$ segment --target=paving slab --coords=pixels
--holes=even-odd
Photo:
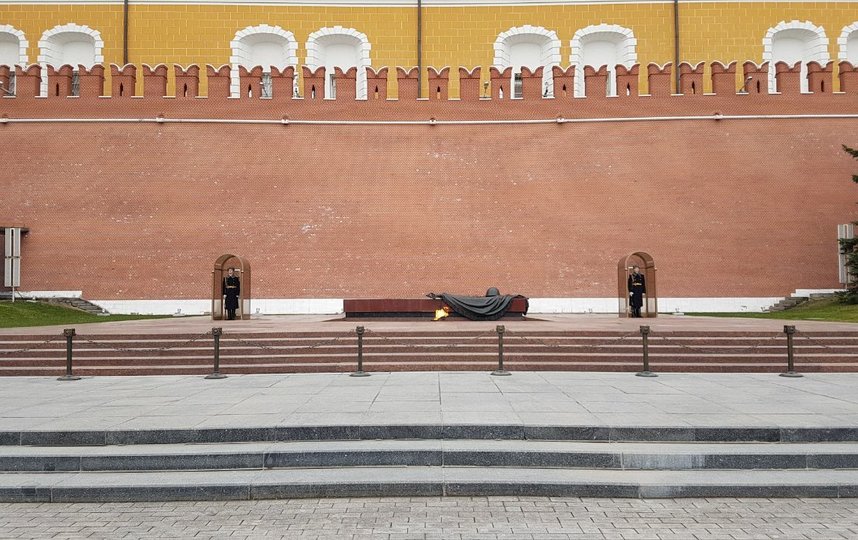
[[[352,378],[345,374],[238,375],[217,381],[190,376],[104,377],[68,382],[39,377],[0,377],[0,432],[185,430],[190,429],[251,427],[429,425],[452,426],[601,426],[609,428],[794,428],[799,437],[801,430],[847,428],[854,433],[858,422],[858,373],[810,374],[800,379],[790,379],[771,374],[661,374],[658,378],[644,379],[623,373],[514,372],[511,377],[499,378],[486,373],[425,372],[417,373],[379,373],[367,378]],[[412,399],[405,399],[411,387],[416,389]]]

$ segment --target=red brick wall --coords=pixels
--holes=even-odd
[[[431,126],[320,126],[161,124],[7,124],[0,127],[4,168],[0,178],[0,222],[22,223],[31,229],[24,241],[24,290],[83,290],[85,297],[104,299],[206,298],[213,260],[226,251],[246,256],[253,266],[254,296],[262,298],[410,297],[443,290],[480,294],[489,286],[534,297],[608,297],[616,294],[616,263],[622,255],[639,250],[653,254],[659,271],[659,292],[662,297],[711,296],[782,296],[798,288],[837,288],[836,225],[855,219],[854,161],[840,150],[841,143],[855,144],[856,119],[804,119],[524,125]],[[198,100],[77,100],[9,100],[8,117],[204,117],[417,119],[578,117],[855,111],[856,96],[730,97],[646,98],[522,103],[293,103],[233,101],[225,105]]]

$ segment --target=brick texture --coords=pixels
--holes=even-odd
[[[83,290],[85,297],[107,299],[207,298],[211,271],[215,258],[229,251],[250,259],[256,298],[412,297],[439,290],[480,293],[490,286],[534,297],[606,297],[616,294],[616,265],[621,256],[640,249],[655,256],[661,296],[782,296],[798,288],[837,287],[836,224],[854,220],[856,194],[850,179],[856,164],[839,148],[856,129],[856,119],[713,120],[697,121],[516,125],[379,125],[57,124],[0,124],[0,137],[6,158],[0,181],[0,223],[21,223],[31,229],[24,241],[23,289]],[[854,110],[855,96],[819,94],[514,101],[373,101],[178,99],[10,99],[4,102],[9,118],[89,117],[94,118],[212,118],[393,120],[510,119],[735,114],[833,113]]]

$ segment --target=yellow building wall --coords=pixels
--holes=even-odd
[[[373,67],[416,66],[416,8],[229,5],[132,5],[130,9],[129,60],[136,64],[227,64],[231,53],[229,43],[238,29],[261,24],[278,25],[296,35],[299,63],[306,59],[305,43],[309,34],[323,27],[338,25],[365,33],[372,44],[371,59]],[[554,30],[561,41],[562,65],[568,65],[571,39],[577,29],[600,23],[615,24],[632,29],[638,41],[637,51],[640,64],[671,62],[673,58],[673,23],[672,4],[631,4],[457,7],[424,7],[424,66],[452,66],[453,96],[457,95],[458,66],[482,66],[485,81],[493,58],[493,44],[499,32],[527,24]],[[762,39],[768,29],[781,21],[800,20],[823,26],[829,39],[830,58],[837,59],[837,39],[843,27],[858,20],[858,2],[754,3],[680,3],[681,57],[684,62],[762,60]],[[9,24],[25,32],[29,43],[30,62],[37,61],[39,39],[45,30],[67,22],[85,25],[102,32],[105,62],[122,64],[122,5],[15,5],[1,4],[0,24]],[[641,69],[642,90],[646,90],[645,69]]]

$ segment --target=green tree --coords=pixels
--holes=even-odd
[[[846,254],[846,263],[847,271],[850,277],[850,282],[845,293],[841,294],[841,300],[846,303],[853,304],[858,304],[858,237],[851,239],[840,239],[841,252]],[[858,161],[858,149],[851,148],[843,145],[843,150]],[[853,182],[858,183],[858,174],[853,174],[852,177]],[[853,222],[853,225],[858,225],[858,222]]]
[[[843,148],[845,152],[849,154],[858,161],[858,149],[854,149],[843,145]],[[852,177],[853,182],[858,183],[858,174],[854,174]]]

